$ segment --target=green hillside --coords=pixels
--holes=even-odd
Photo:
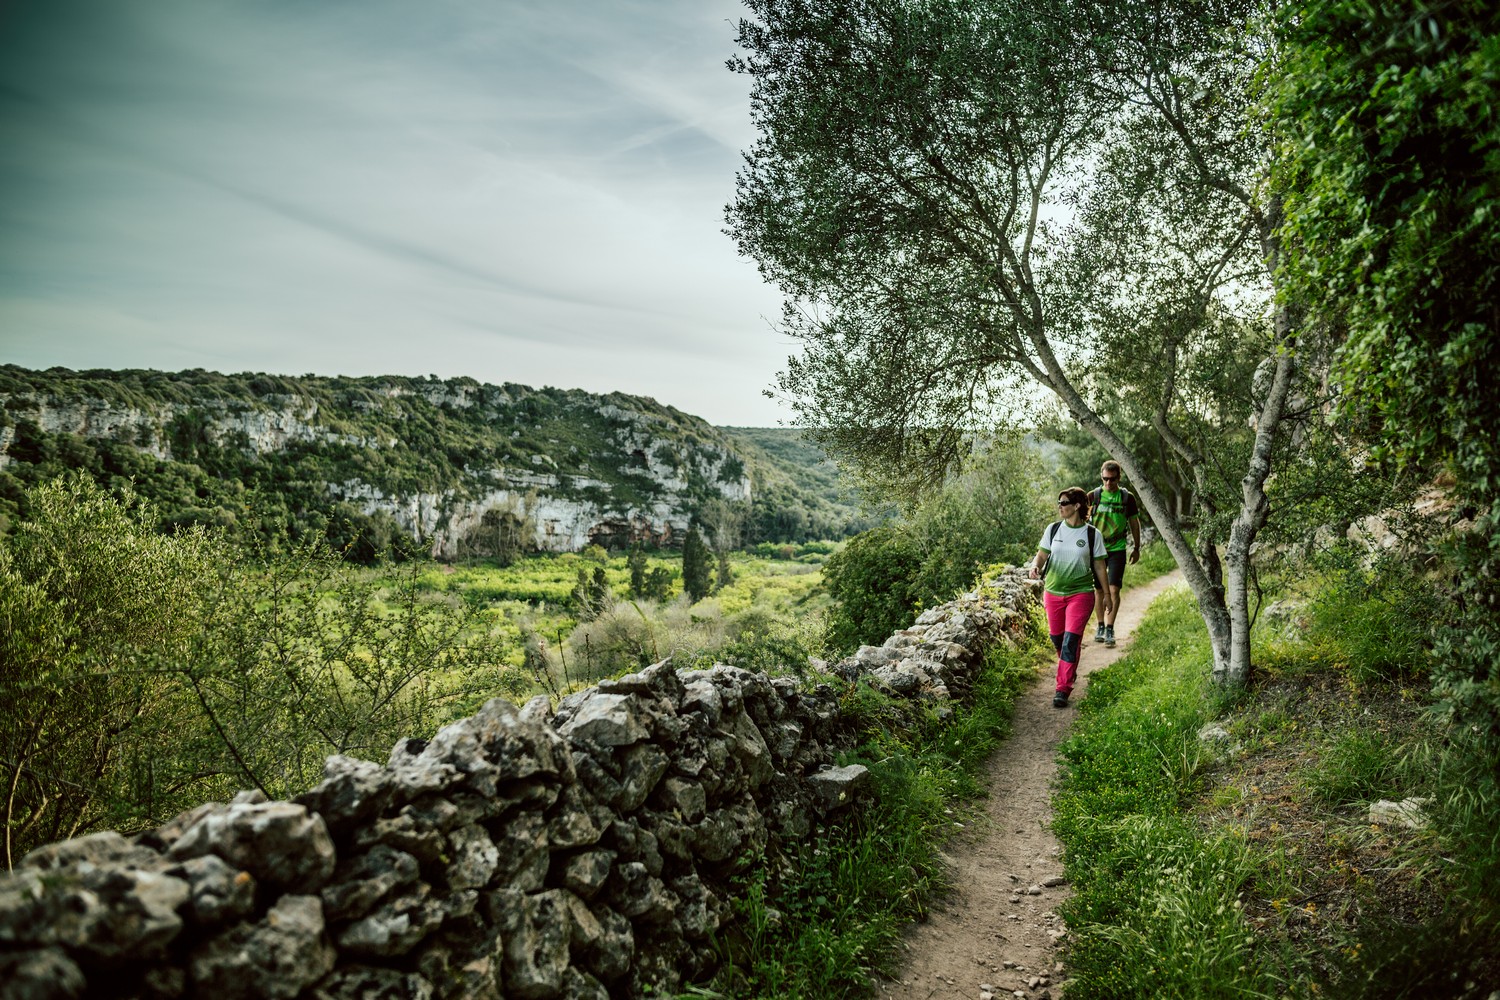
[[[752,479],[755,498],[751,534],[755,540],[787,541],[808,538],[835,538],[874,526],[877,518],[859,513],[860,501],[852,486],[841,476],[837,466],[802,429],[781,427],[769,428],[727,426],[718,428],[734,441],[737,451],[746,458]]]
[[[30,370],[0,365],[0,517],[23,516],[25,487],[70,470],[85,470],[107,486],[133,481],[137,492],[156,503],[168,528],[196,522],[212,523],[272,538],[320,530],[327,519],[370,558],[410,538],[445,556],[460,553],[469,536],[508,520],[538,547],[569,551],[590,542],[671,544],[709,502],[746,509],[751,541],[840,537],[853,529],[854,506],[837,498],[835,474],[820,455],[805,448],[769,450],[646,397],[430,377],[290,377],[256,373]]]

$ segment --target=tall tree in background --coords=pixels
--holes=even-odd
[[[707,596],[712,588],[712,557],[707,545],[703,541],[696,524],[691,524],[684,540],[683,553],[683,586],[691,601],[696,602]]]
[[[699,513],[699,519],[709,540],[716,568],[712,575],[714,589],[721,589],[733,583],[733,573],[728,554],[743,544],[745,528],[749,521],[751,507],[747,504],[735,503],[719,498],[713,498],[701,506]]]
[[[942,480],[971,439],[1037,385],[1053,392],[1073,420],[1121,463],[1193,588],[1213,642],[1215,678],[1240,682],[1248,677],[1250,547],[1268,516],[1267,484],[1295,379],[1298,340],[1294,313],[1283,305],[1269,325],[1245,321],[1263,310],[1277,256],[1278,205],[1258,195],[1262,148],[1248,136],[1250,85],[1258,63],[1252,3],[1187,4],[1091,3],[1074,0],[748,0],[755,19],[740,22],[739,42],[747,53],[731,65],[753,78],[752,109],[760,137],[748,154],[728,216],[733,237],[787,295],[784,326],[803,346],[780,380],[801,421],[833,452],[892,489],[911,493]],[[1149,480],[1148,464],[1101,414],[1101,399],[1128,393],[1146,413],[1194,480],[1202,546],[1195,554],[1170,497]],[[1224,443],[1215,432],[1231,410],[1233,424],[1254,429]]]
[[[632,545],[627,558],[627,565],[629,572],[629,594],[631,598],[640,598],[646,596],[646,582],[648,567],[648,562],[644,551],[638,543]]]

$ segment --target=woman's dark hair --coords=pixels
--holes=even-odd
[[[1090,511],[1088,493],[1080,487],[1074,486],[1060,491],[1058,498],[1060,502],[1073,502],[1078,504],[1083,517],[1087,518]]]

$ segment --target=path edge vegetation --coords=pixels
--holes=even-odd
[[[1432,587],[1417,575],[1388,565],[1384,574],[1329,564],[1332,554],[1304,564],[1300,583],[1277,585],[1291,614],[1262,620],[1255,636],[1265,675],[1248,688],[1226,690],[1211,683],[1209,639],[1186,591],[1170,590],[1154,603],[1125,658],[1093,674],[1073,732],[1062,746],[1053,821],[1074,895],[1060,910],[1068,925],[1066,998],[1143,997],[1485,997],[1500,984],[1500,838],[1490,821],[1497,784],[1481,738],[1444,720],[1421,678],[1429,668]],[[1413,830],[1367,821],[1371,801],[1411,795],[1426,799],[1430,828]]]
[[[852,821],[827,831],[792,857],[767,859],[747,881],[739,902],[750,936],[721,941],[727,966],[717,981],[686,996],[815,998],[869,995],[875,977],[898,975],[903,957],[900,945],[905,926],[922,919],[932,904],[952,890],[943,848],[973,823],[987,790],[983,783],[989,758],[1010,734],[1016,699],[1051,662],[1045,622],[1037,605],[1024,647],[991,649],[969,704],[956,709],[951,718],[902,719],[890,711],[896,703],[861,681],[844,695],[843,709],[865,721],[862,743],[839,762],[865,764],[876,777],[874,794]],[[1138,587],[1175,568],[1166,546],[1148,544],[1126,587]],[[980,587],[1005,565],[995,564],[979,575]]]
[[[912,712],[862,679],[843,693],[842,710],[862,728],[860,743],[840,757],[840,764],[863,764],[873,775],[872,795],[845,821],[801,845],[794,855],[764,858],[746,874],[736,900],[742,919],[732,922],[733,934],[717,938],[726,963],[714,982],[693,988],[681,996],[720,998],[742,997],[817,998],[869,996],[875,977],[899,972],[902,930],[952,887],[942,848],[972,820],[972,802],[983,795],[985,763],[1010,732],[1016,699],[1037,675],[1048,647],[1039,605],[1033,609],[1025,643],[1015,649],[997,644],[988,652],[968,704]],[[992,578],[1005,564],[995,564],[980,574],[980,581]]]

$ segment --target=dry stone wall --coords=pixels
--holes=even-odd
[[[668,661],[563,698],[554,710],[544,697],[520,707],[499,698],[427,740],[403,739],[384,765],[338,756],[328,759],[322,783],[287,803],[244,792],[229,803],[206,803],[134,838],[108,831],[41,847],[0,880],[0,1000],[102,997],[181,998],[518,998],[522,1000],[638,998],[711,975],[719,958],[710,940],[731,917],[731,876],[789,841],[798,841],[860,799],[867,772],[860,766],[835,767],[836,754],[859,735],[841,712],[839,692],[861,677],[891,693],[911,712],[945,712],[968,696],[987,649],[1024,640],[1037,585],[1009,572],[976,592],[922,614],[913,627],[807,678],[770,676],[729,666],[680,672]]]

